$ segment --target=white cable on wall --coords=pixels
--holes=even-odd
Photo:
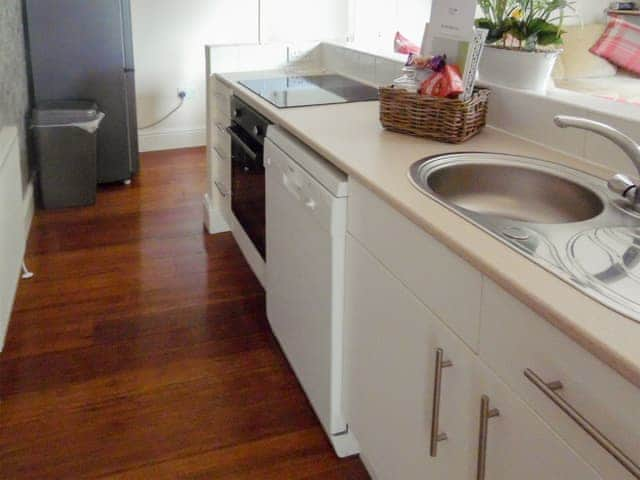
[[[165,115],[158,120],[150,124],[139,127],[138,128],[139,131],[149,129],[155,127],[169,118],[181,108],[184,104],[186,96],[186,92],[179,92],[180,103],[178,105]]]

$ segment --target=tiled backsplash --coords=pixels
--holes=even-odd
[[[585,117],[612,125],[640,142],[640,122],[634,118],[621,116],[621,108],[612,108],[612,113],[604,113],[601,104],[597,110],[588,108],[589,97],[582,97],[580,104],[574,103],[568,95],[565,100],[558,90],[552,95],[546,96],[491,85],[492,92],[489,111],[489,124],[495,127],[546,146],[553,149],[597,163],[617,172],[624,172],[635,175],[635,169],[624,153],[610,142],[592,133],[577,130],[557,128],[553,122],[553,117],[559,114]],[[326,69],[341,71],[379,85],[388,84],[401,74],[402,56],[380,56],[341,45],[322,43],[321,47],[322,61]]]
[[[640,121],[622,117],[618,114],[598,112],[584,106],[565,101],[557,93],[547,96],[496,86],[489,86],[492,91],[489,112],[489,125],[541,144],[553,149],[597,163],[617,172],[636,173],[633,166],[624,153],[608,141],[588,132],[570,129],[559,129],[553,122],[553,117],[558,114],[585,117],[609,124],[640,141]],[[400,75],[403,62],[402,55],[381,56],[343,45],[330,43],[289,46],[283,45],[212,47],[212,66],[214,71],[238,71],[276,69],[288,67],[342,72],[376,85],[387,85]],[[287,62],[293,50],[296,54],[295,62]],[[254,63],[259,59],[259,64]]]
[[[327,43],[321,43],[321,55],[323,66],[328,70],[339,71],[362,79],[368,82],[378,85],[388,85],[396,78],[400,76],[403,63],[399,56],[396,58],[380,56],[337,44]]]
[[[587,118],[608,124],[622,131],[636,140],[640,142],[640,122],[631,118],[625,119],[614,113],[606,113],[595,111],[584,106],[562,101],[559,95],[545,96],[492,85],[488,87],[492,90],[489,111],[489,124],[493,126],[552,148],[590,161],[615,171],[637,175],[634,166],[625,154],[611,142],[593,133],[572,129],[559,129],[553,122],[554,116],[560,114]]]

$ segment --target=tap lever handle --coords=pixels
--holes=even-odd
[[[627,175],[621,174],[617,174],[608,181],[608,186],[610,190],[626,198],[633,199],[631,194],[639,187]]]

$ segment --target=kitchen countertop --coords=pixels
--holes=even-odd
[[[489,127],[477,136],[461,145],[450,145],[385,131],[378,121],[379,102],[370,102],[282,109],[278,109],[236,82],[243,79],[256,77],[258,72],[217,74],[217,78],[249,104],[294,135],[350,176],[369,188],[409,219],[565,333],[636,386],[640,388],[640,324],[607,308],[496,239],[413,187],[408,178],[408,169],[412,163],[427,156],[463,151],[501,152],[535,157],[569,166],[603,178],[609,177],[613,172],[603,167],[553,151],[543,146]],[[283,72],[260,72],[261,76],[281,76]]]

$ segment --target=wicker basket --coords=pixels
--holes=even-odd
[[[467,101],[434,97],[412,93],[402,89],[383,86],[380,90],[380,119],[383,126],[388,130],[427,138],[448,143],[462,143],[477,134],[486,124],[488,100],[490,91],[486,89],[477,89],[471,99]]]

